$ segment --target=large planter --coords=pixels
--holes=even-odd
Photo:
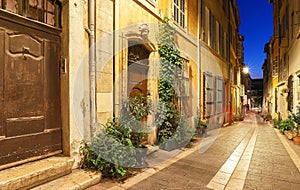
[[[300,136],[295,137],[293,138],[294,144],[296,144],[300,145]]]

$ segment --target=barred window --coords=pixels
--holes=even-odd
[[[24,16],[31,19],[39,21],[52,26],[60,28],[61,22],[60,24],[61,5],[59,1],[55,0],[4,0],[6,1],[0,0],[0,8],[6,10],[10,12]]]
[[[173,7],[173,11],[174,21],[182,27],[185,28],[185,21],[186,17],[185,12],[185,0],[174,0],[173,3],[174,1],[173,5],[174,3]]]

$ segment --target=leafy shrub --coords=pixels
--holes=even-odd
[[[284,133],[285,130],[290,130],[295,127],[295,123],[294,122],[289,115],[288,119],[284,120],[283,120],[279,123],[279,127],[282,133]]]
[[[300,107],[297,107],[297,111],[295,115],[295,113],[291,114],[291,117],[295,123],[294,128],[296,130],[297,134],[297,137],[299,133],[300,121]]]
[[[180,120],[180,116],[178,112],[174,109],[172,104],[165,103],[163,108],[160,103],[158,106],[156,116],[156,123],[158,127],[158,142],[159,144],[164,142],[170,138],[171,137],[172,137],[176,130]]]
[[[122,125],[118,118],[114,118],[113,120],[109,120],[104,128],[104,132],[95,137],[91,143],[83,143],[81,149],[83,156],[82,168],[88,168],[96,170],[101,171],[104,177],[120,177],[125,175],[130,167],[136,167],[142,164],[141,161],[141,157],[143,153],[143,149],[136,147],[141,147],[140,142],[141,138],[138,133],[134,131],[127,125]]]
[[[141,121],[146,118],[149,113],[150,115],[151,109],[151,102],[148,97],[141,94],[139,94],[135,96],[136,97],[126,99],[124,102],[123,109],[124,109],[137,120],[140,121]],[[124,114],[123,112],[122,114]]]
[[[196,135],[204,135],[206,132],[205,131],[208,126],[208,121],[203,121],[201,118],[199,111],[197,111],[197,114],[194,120],[194,123],[196,131]]]
[[[181,116],[177,119],[179,119],[177,128],[175,130],[172,134],[173,135],[169,137],[160,142],[159,147],[160,145],[160,148],[170,151],[171,150],[181,148],[186,146],[190,141],[194,135],[195,133],[195,129],[189,127],[187,119],[185,116]]]

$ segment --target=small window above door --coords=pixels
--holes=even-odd
[[[57,0],[0,0],[0,5],[1,9],[7,10],[7,11],[24,16],[24,17],[32,19],[46,24],[57,28],[61,28],[60,18],[61,10],[61,3]]]

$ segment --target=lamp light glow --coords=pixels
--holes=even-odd
[[[249,68],[248,67],[244,67],[243,69],[243,73],[246,74],[250,73],[249,72]]]

